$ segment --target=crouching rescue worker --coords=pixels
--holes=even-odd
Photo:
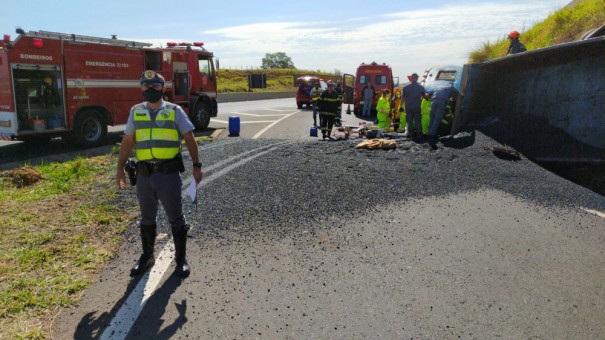
[[[339,111],[341,107],[341,97],[338,93],[334,88],[334,84],[331,80],[327,84],[327,89],[323,91],[318,101],[320,119],[320,123],[322,135],[323,139],[329,138],[336,119],[339,117]]]
[[[201,181],[203,175],[196,142],[193,135],[194,126],[180,106],[163,100],[164,78],[154,71],[147,70],[143,73],[140,81],[141,89],[145,102],[135,105],[131,110],[125,129],[116,169],[116,183],[121,190],[126,187],[125,165],[134,148],[137,160],[136,191],[141,214],[140,231],[143,253],[131,271],[131,275],[135,276],[144,272],[155,263],[154,250],[156,235],[156,220],[159,202],[161,202],[170,223],[175,246],[176,274],[183,278],[189,275],[190,269],[186,259],[186,239],[189,228],[183,215],[181,193],[182,181],[179,173],[185,170],[182,156],[180,152],[181,138],[185,140],[192,162],[192,173],[197,184]]]

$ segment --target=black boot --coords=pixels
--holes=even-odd
[[[438,140],[437,136],[429,136],[429,144],[432,150],[434,150],[438,149],[437,144]]]
[[[189,229],[189,225],[184,225],[186,226],[180,228],[172,227],[172,231],[175,247],[175,255],[176,265],[175,272],[179,277],[184,278],[188,277],[190,273],[190,269],[186,259],[186,249],[187,233]]]
[[[152,225],[140,225],[140,229],[142,245],[143,253],[135,265],[131,270],[130,276],[136,276],[144,272],[149,268],[153,266],[155,262],[154,252],[154,248],[156,236],[156,224]]]

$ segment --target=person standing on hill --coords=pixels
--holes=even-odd
[[[519,39],[520,35],[518,31],[513,31],[509,33],[507,38],[510,40],[510,44],[508,49],[507,54],[508,55],[519,53],[527,51],[526,47],[521,43]]]

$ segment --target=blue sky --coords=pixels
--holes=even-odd
[[[204,41],[206,48],[214,52],[223,68],[259,67],[266,53],[285,52],[299,69],[319,70],[332,72],[353,73],[360,63],[374,61],[391,65],[396,76],[401,78],[414,72],[420,73],[431,66],[443,64],[463,65],[468,59],[468,54],[485,42],[503,39],[509,31],[527,29],[570,2],[570,0],[478,1],[389,0],[373,1],[295,1],[243,1],[215,0],[205,1],[109,0],[99,1],[77,0],[46,1],[32,0],[12,0],[4,4],[0,16],[0,33],[15,36],[15,27],[20,26],[26,31],[48,31],[105,37],[115,34],[121,39],[152,42],[157,45],[170,41]]]

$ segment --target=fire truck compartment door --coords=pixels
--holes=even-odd
[[[58,117],[64,118],[63,83],[62,68],[57,65],[21,64],[11,64],[11,69],[13,82],[12,86],[15,97],[15,112],[7,113],[2,113],[0,117],[0,133],[6,133],[5,129],[9,129],[14,132],[27,128],[27,123],[34,119],[38,118],[47,120]],[[55,88],[46,95],[42,92],[51,87]],[[10,124],[5,120],[9,113],[11,116]]]
[[[176,102],[181,101],[189,99],[189,94],[190,80],[187,63],[183,62],[174,62],[173,65],[174,76],[173,83],[173,88]]]

